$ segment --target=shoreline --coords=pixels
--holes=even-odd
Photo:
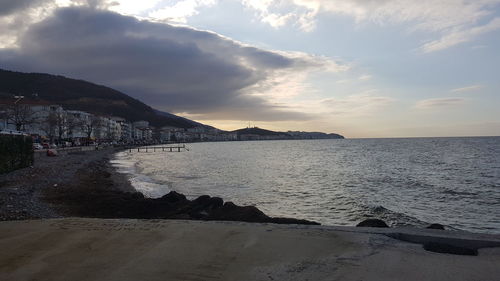
[[[41,154],[36,159],[34,166],[0,175],[0,221],[61,218],[68,217],[148,219],[178,219],[236,221],[287,224],[320,224],[316,222],[303,219],[272,217],[268,216],[254,206],[238,206],[230,202],[224,202],[222,198],[204,195],[190,201],[184,195],[176,192],[171,192],[159,198],[147,198],[133,187],[127,174],[118,171],[119,167],[114,167],[111,163],[113,156],[125,149],[108,147],[97,151],[93,150],[68,153],[63,153],[56,157],[48,157]],[[425,227],[412,226],[417,230]],[[446,230],[458,231],[453,229]]]
[[[125,174],[119,173],[109,161],[118,148],[59,156],[40,161],[31,167],[0,176],[0,200],[12,198],[11,206],[27,208],[24,213],[9,212],[3,203],[0,207],[0,246],[0,280],[107,280],[111,281],[142,280],[351,280],[494,280],[500,275],[500,235],[406,227],[386,228],[312,225],[310,221],[269,217],[254,207],[240,207],[216,197],[202,196],[194,200],[187,200],[184,195],[174,192],[157,199],[146,198],[132,187]]]
[[[224,202],[222,198],[204,195],[190,201],[182,194],[171,192],[160,198],[147,198],[132,186],[126,174],[121,173],[109,162],[113,155],[122,148],[109,148],[98,151],[90,151],[62,154],[56,157],[38,157],[34,166],[16,171],[0,176],[0,200],[4,201],[0,208],[0,220],[17,220],[71,217],[106,218],[218,220],[225,221],[268,222],[282,224],[319,224],[311,221],[291,218],[277,218],[268,216],[254,206],[238,206],[230,202]]]

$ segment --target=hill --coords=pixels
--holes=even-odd
[[[172,126],[184,128],[188,128],[203,125],[191,120],[168,113],[158,111],[138,100],[111,88],[91,83],[86,81],[68,78],[63,76],[38,73],[25,73],[9,71],[0,69],[0,98],[9,98],[13,95],[23,95],[31,99],[39,99],[63,106],[65,109],[86,111],[93,114],[107,116],[111,115],[121,117],[133,122],[134,121],[144,120],[149,121],[151,125],[158,127],[165,126]]]
[[[231,132],[236,133],[239,135],[248,134],[262,136],[280,136],[287,137],[291,136],[286,133],[279,132],[263,129],[256,127],[252,127],[250,128],[244,128],[233,131]]]
[[[244,135],[252,135],[262,137],[262,139],[344,139],[344,136],[337,134],[333,133],[329,134],[320,132],[306,132],[298,131],[278,132],[264,129],[256,127],[252,127],[250,128],[244,128],[233,131],[232,132],[237,134],[240,139]]]

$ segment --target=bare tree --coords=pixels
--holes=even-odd
[[[66,128],[67,122],[66,115],[64,111],[57,111],[59,112],[55,112],[54,115],[56,126],[58,138],[58,142],[61,143],[63,135],[67,132],[67,126]]]
[[[34,124],[37,120],[34,112],[29,105],[15,104],[7,106],[5,112],[6,118],[8,123],[15,125],[17,131],[25,130],[27,126]]]
[[[58,126],[57,113],[51,111],[46,117],[41,120],[40,121],[40,128],[46,135],[49,139],[50,143],[53,143],[56,133]]]
[[[87,139],[90,139],[93,132],[96,136],[99,133],[101,122],[100,118],[96,116],[92,116],[92,117],[82,122],[81,127],[84,132],[87,136]]]
[[[82,126],[81,120],[80,120],[73,115],[69,114],[66,118],[66,131],[69,138],[73,139],[73,135],[75,131],[77,128],[81,128]]]

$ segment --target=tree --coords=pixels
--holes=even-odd
[[[6,107],[5,113],[6,117],[8,123],[15,125],[17,131],[25,130],[27,126],[31,125],[37,121],[35,114],[31,107],[29,105],[17,104],[13,104]]]
[[[100,128],[101,122],[100,118],[96,116],[93,116],[87,119],[82,122],[81,127],[84,132],[87,136],[87,139],[90,139],[92,135],[92,133],[97,134]]]
[[[67,122],[66,115],[64,111],[58,111],[54,113],[55,122],[58,136],[58,142],[61,143],[62,139],[62,137],[67,130],[67,126],[66,128]]]
[[[73,135],[75,131],[77,128],[81,128],[82,126],[81,120],[80,120],[73,115],[70,114],[66,116],[66,131],[69,138],[73,139]]]
[[[57,115],[54,111],[50,111],[48,115],[40,121],[40,129],[46,134],[47,138],[49,138],[50,143],[53,143],[54,139],[55,138],[58,125]]]

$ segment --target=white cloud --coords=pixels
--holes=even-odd
[[[217,0],[183,0],[178,2],[171,6],[164,7],[153,11],[148,14],[149,17],[155,19],[181,23],[186,23],[188,18],[195,15],[199,13],[198,10],[200,7],[213,5],[217,3]]]
[[[452,31],[438,40],[432,41],[423,45],[421,49],[426,53],[443,50],[461,43],[469,42],[481,35],[490,32],[500,29],[500,18],[496,18],[484,25],[473,27],[474,28],[456,30]]]
[[[367,0],[293,0],[289,1],[273,0],[242,0],[243,4],[258,11],[257,15],[265,22],[275,27],[279,27],[293,21],[303,30],[310,31],[314,28],[317,15],[322,12],[350,16],[358,23],[370,22],[382,25],[387,24],[394,24],[407,23],[412,25],[414,30],[421,30],[437,34],[441,38],[430,42],[421,47],[426,53],[445,49],[461,43],[467,42],[482,34],[498,29],[498,23],[496,18],[486,25],[478,25],[479,21],[487,18],[493,14],[492,7],[500,3],[500,0],[480,0],[476,1],[462,0],[422,0],[418,1],[408,0],[385,0],[381,1]],[[286,16],[287,21],[275,21],[269,20],[269,15],[276,19]]]
[[[376,90],[371,90],[358,94],[352,95],[342,98],[332,98],[321,101],[322,105],[328,109],[331,114],[340,115],[344,115],[349,117],[353,117],[368,116],[388,106],[395,101],[394,99],[386,96],[378,95]]]
[[[371,75],[366,74],[361,76],[358,78],[358,79],[362,81],[370,80],[372,77]]]
[[[460,105],[464,103],[466,99],[455,97],[451,97],[453,98],[439,98],[427,99],[419,101],[417,103],[415,107],[421,109],[434,109],[439,108],[452,107]]]
[[[483,85],[473,85],[471,86],[464,87],[458,88],[453,89],[449,92],[453,93],[457,93],[468,92],[478,90],[483,88]]]
[[[162,1],[160,0],[139,0],[141,1],[135,0],[108,0],[110,3],[110,10],[123,14],[130,15],[138,15],[142,12],[152,9]]]

